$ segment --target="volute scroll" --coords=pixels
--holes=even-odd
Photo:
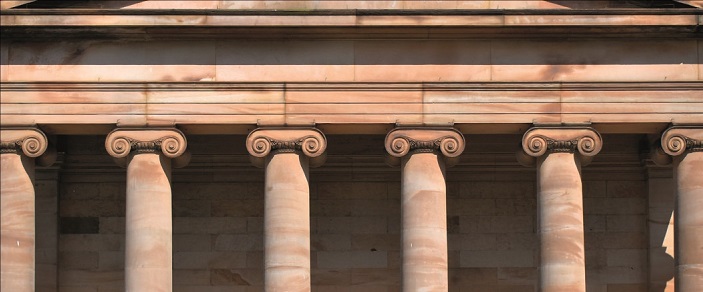
[[[0,153],[15,153],[20,151],[28,157],[36,158],[42,155],[47,151],[49,144],[47,136],[41,131],[35,128],[3,128],[1,131],[2,135],[0,137]]]
[[[258,167],[263,167],[267,156],[272,154],[281,153],[298,153],[307,156],[310,160],[310,167],[316,167],[322,165],[326,157],[325,153],[327,145],[326,137],[322,132],[315,128],[259,128],[251,132],[248,136],[246,142],[246,146],[248,151],[251,156],[251,163]]]
[[[688,127],[680,126],[676,126],[668,129],[662,134],[661,145],[662,150],[667,154],[671,156],[678,156],[688,152],[699,152],[703,151],[703,126],[696,127],[692,126]]]
[[[188,163],[190,157],[186,151],[187,147],[187,141],[185,136],[180,130],[173,128],[142,128],[128,129],[116,129],[108,134],[105,143],[105,147],[109,155],[118,160],[118,164],[122,165],[125,158],[134,153],[160,153],[169,158],[176,159],[173,167],[181,167]]]
[[[529,130],[523,135],[521,151],[518,152],[518,160],[522,165],[529,166],[534,165],[536,158],[549,153],[572,153],[580,155],[582,163],[587,164],[596,155],[601,151],[603,143],[600,134],[590,127],[536,127]]]
[[[385,140],[385,149],[390,156],[388,162],[391,166],[396,166],[400,165],[400,158],[412,153],[433,152],[441,153],[444,158],[447,165],[452,166],[458,162],[459,157],[463,152],[465,148],[465,140],[463,135],[457,130],[453,128],[396,128],[388,133]]]

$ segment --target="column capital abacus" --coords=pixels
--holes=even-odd
[[[395,128],[388,133],[385,139],[385,148],[390,156],[388,163],[392,166],[400,166],[400,158],[409,154],[418,153],[441,153],[445,160],[446,166],[454,166],[458,161],[465,148],[465,140],[463,135],[457,130],[453,128]]]
[[[27,157],[38,158],[36,161],[38,165],[48,166],[54,163],[56,159],[56,152],[54,148],[50,146],[47,136],[40,130],[36,128],[29,127],[25,128],[4,128],[0,129],[0,153],[21,153]]]
[[[533,166],[537,157],[551,153],[567,153],[580,154],[581,159],[584,164],[590,161],[591,158],[599,153],[602,147],[602,139],[599,133],[590,127],[535,127],[530,129],[523,135],[522,144],[522,150],[518,152],[518,160],[522,165],[529,166]]]
[[[661,143],[662,150],[667,154],[671,156],[678,156],[688,152],[699,152],[703,151],[703,126],[693,127],[695,126],[676,126],[668,129],[662,134]]]
[[[124,129],[116,129],[108,134],[105,143],[106,150],[110,155],[118,160],[118,164],[123,165],[125,160],[130,154],[147,153],[160,153],[167,157],[172,159],[179,158],[178,163],[174,163],[175,167],[185,166],[189,159],[189,155],[186,155],[187,141],[184,134],[180,130],[173,128],[126,128]]]
[[[271,154],[282,153],[296,153],[304,155],[310,158],[310,167],[316,167],[321,166],[324,162],[326,157],[325,152],[327,145],[326,137],[321,131],[315,128],[257,128],[248,135],[246,142],[246,146],[251,158],[252,164],[258,167],[263,167],[267,156]]]

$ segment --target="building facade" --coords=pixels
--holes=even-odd
[[[2,1],[0,63],[2,291],[700,291],[703,287],[703,49],[702,1],[38,1]]]

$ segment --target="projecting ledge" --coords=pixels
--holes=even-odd
[[[168,26],[172,27],[205,26],[232,27],[255,26],[287,27],[298,26],[306,27],[341,26],[353,27],[388,26],[445,27],[450,26],[617,26],[694,26],[699,24],[698,15],[700,11],[693,9],[678,9],[656,10],[639,9],[621,10],[455,10],[327,10],[305,11],[255,10],[107,10],[48,9],[40,11],[21,9],[19,10],[5,10],[0,18],[4,27],[19,26],[29,27],[36,26],[88,26],[93,27],[114,26],[117,22],[126,26],[159,27]]]

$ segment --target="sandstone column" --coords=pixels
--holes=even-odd
[[[311,291],[310,268],[310,225],[308,168],[321,165],[324,161],[324,152],[326,148],[326,138],[321,132],[313,128],[287,128],[269,129],[263,128],[252,131],[247,139],[246,144],[254,165],[265,168],[264,253],[265,279],[265,290],[269,292],[288,291]]]
[[[107,136],[105,145],[109,154],[117,159],[119,164],[126,164],[127,169],[125,269],[125,291],[172,291],[172,234],[171,173],[172,159],[177,158],[173,165],[184,164],[182,159],[187,159],[187,155],[182,155],[186,148],[186,140],[184,135],[176,129],[116,129]]]
[[[533,128],[525,133],[522,142],[523,152],[520,161],[526,165],[533,165],[536,157],[538,189],[537,196],[538,211],[537,218],[540,243],[539,284],[539,291],[549,292],[572,291],[586,291],[583,204],[582,196],[581,165],[599,152],[602,146],[602,140],[597,132],[589,128]]]
[[[44,133],[34,128],[17,128],[9,129],[3,128],[0,132],[0,197],[1,242],[0,269],[0,291],[34,291],[35,285],[35,200],[34,177],[35,159],[45,154],[48,147],[48,141]],[[54,162],[43,157],[36,162],[47,166]]]
[[[661,141],[662,150],[667,154],[673,156],[675,181],[677,185],[674,226],[675,258],[676,265],[675,278],[675,291],[687,292],[700,291],[703,287],[703,127],[673,127],[664,132]]]
[[[448,266],[445,167],[455,164],[465,145],[463,135],[453,128],[407,129],[398,128],[388,133],[385,142],[385,148],[391,156],[390,164],[401,165],[401,235],[402,257],[402,291],[448,291]]]

